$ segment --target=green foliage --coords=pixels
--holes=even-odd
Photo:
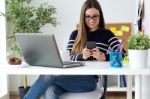
[[[49,23],[50,24],[54,26],[56,26],[58,23],[56,17],[53,15],[56,14],[56,8],[51,5],[49,5],[46,3],[44,3],[37,7],[33,6],[31,6],[31,1],[33,0],[7,0],[6,2],[7,6],[6,13],[0,13],[2,15],[6,17],[9,23],[10,21],[12,25],[12,27],[11,32],[8,34],[7,39],[14,39],[16,33],[39,33],[40,28],[44,26],[44,25]],[[14,44],[9,46],[13,48],[8,48],[11,49],[13,51],[14,51],[18,52],[17,48],[15,48]]]
[[[46,24],[49,23],[53,25],[54,26],[58,25],[57,24],[56,18],[52,15],[56,13],[56,8],[53,7],[53,6],[45,4],[41,4],[40,7],[36,7],[28,5],[31,3],[31,0],[11,0],[9,3],[7,0],[7,5],[8,7],[5,14],[2,15],[5,15],[8,20],[9,21],[13,24],[13,28],[11,34],[8,36],[15,36],[15,33],[24,33],[39,32],[40,27],[41,27]]]
[[[12,42],[9,47],[8,50],[9,54],[22,56],[22,53],[20,49],[17,44],[17,42]]]
[[[128,48],[131,49],[135,49],[140,50],[149,49],[150,47],[150,40],[149,36],[141,32],[140,33],[132,35],[129,39],[128,44]]]

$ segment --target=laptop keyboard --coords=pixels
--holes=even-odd
[[[86,64],[84,62],[78,61],[63,61],[64,68],[69,67],[75,67],[84,66]]]

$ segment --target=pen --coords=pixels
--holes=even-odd
[[[118,52],[119,52],[121,48],[124,41],[124,39],[122,39],[122,40],[115,51]]]
[[[107,53],[108,55],[110,51],[111,53],[111,48],[109,47],[107,51]]]

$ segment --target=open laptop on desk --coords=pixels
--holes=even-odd
[[[39,66],[56,67],[60,68],[71,67],[84,66],[84,62],[73,62],[71,61],[67,62],[63,62],[60,55],[55,39],[53,34],[48,34],[36,33],[32,33],[28,34],[26,33],[20,34],[20,33],[16,35],[16,39],[19,44],[23,54],[25,60],[29,65],[34,66]]]

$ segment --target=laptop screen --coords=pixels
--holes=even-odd
[[[35,33],[25,33],[21,34],[19,33],[17,34],[16,35],[16,39],[19,44],[21,50],[23,54],[25,60],[29,65],[36,66],[43,66],[58,67],[62,67],[63,65],[58,48],[53,34],[49,34]]]

